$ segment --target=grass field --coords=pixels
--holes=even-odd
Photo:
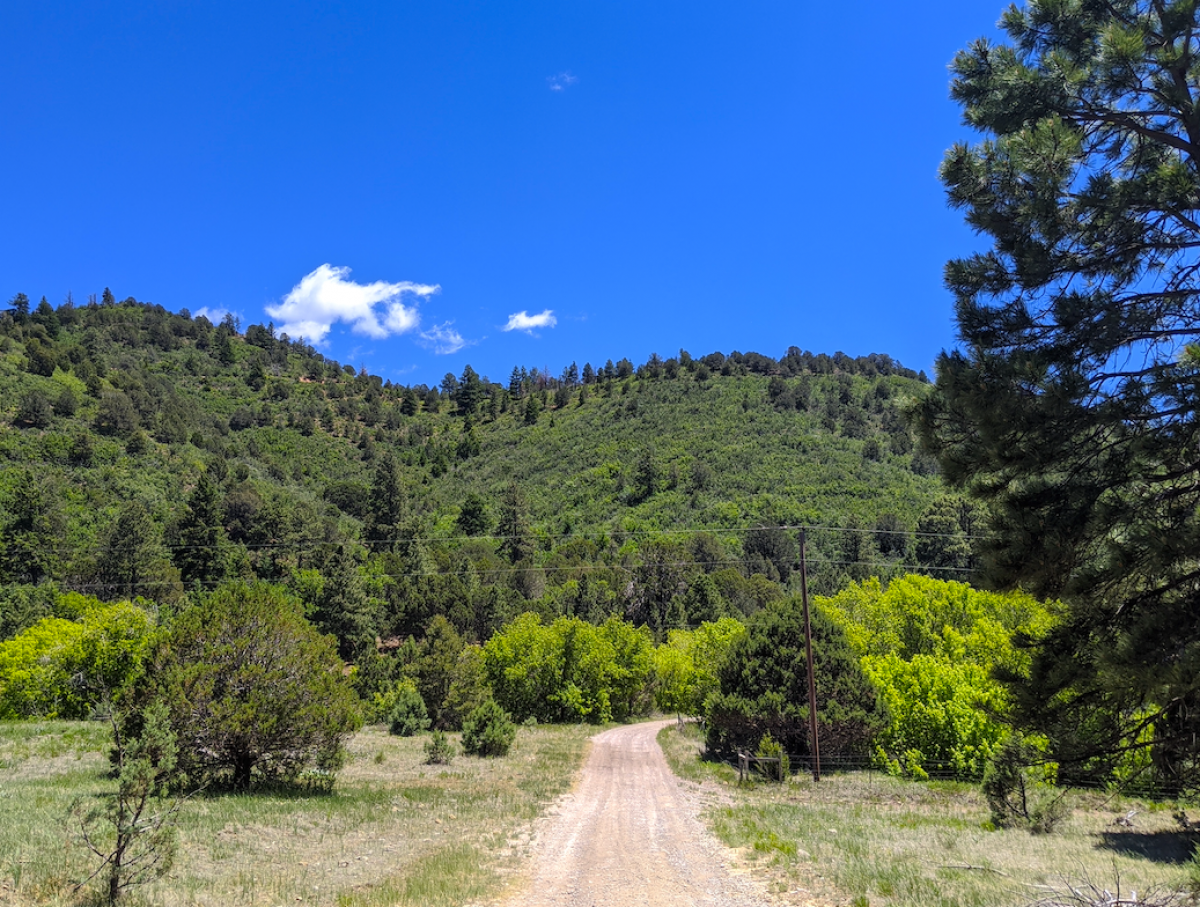
[[[785,785],[760,782],[739,786],[733,767],[704,761],[697,756],[701,743],[697,729],[690,725],[681,732],[670,726],[658,737],[676,774],[707,785],[714,794],[705,818],[718,837],[769,879],[770,888],[789,902],[910,907],[991,907],[1028,904],[1085,883],[1123,896],[1186,889],[1197,835],[1182,832],[1171,814],[1179,804],[1138,801],[1102,793],[1070,794],[1071,813],[1059,832],[1035,836],[1024,830],[992,830],[986,803],[974,785],[941,782],[913,783],[874,773],[834,774],[814,783],[808,775],[796,775]],[[1135,809],[1132,828],[1113,823]]]
[[[594,726],[521,728],[509,757],[494,760],[460,756],[447,766],[424,765],[424,736],[397,739],[378,727],[365,729],[351,741],[349,759],[332,794],[200,794],[186,803],[180,817],[180,855],[168,878],[136,891],[129,901],[168,905],[335,905],[339,907],[386,905],[463,905],[501,892],[529,841],[529,825],[551,800],[569,788],[579,768]],[[71,904],[79,901],[71,882],[86,877],[94,866],[80,846],[73,846],[65,815],[72,799],[111,789],[105,754],[108,741],[107,727],[95,722],[0,723],[0,904]]]

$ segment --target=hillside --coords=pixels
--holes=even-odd
[[[906,537],[940,492],[934,470],[914,449],[899,407],[924,388],[924,380],[886,357],[816,356],[791,347],[781,359],[737,353],[567,367],[559,377],[517,367],[503,386],[466,369],[435,388],[399,386],[327,360],[310,346],[276,336],[271,326],[220,324],[106,294],[86,305],[34,306],[19,295],[0,317],[0,581],[27,586],[52,581],[62,587],[164,600],[232,574],[295,582],[306,568],[328,574],[335,555],[357,563],[377,599],[411,598],[413,577],[486,575],[481,583],[554,609],[553,592],[574,578],[546,571],[566,561],[609,583],[601,609],[636,611],[626,574],[657,558],[687,571],[756,573],[785,585],[794,563],[794,541],[747,535],[755,526],[810,525],[862,531],[813,533],[814,581],[820,589],[913,558]],[[396,619],[380,631],[409,629],[412,621]]]

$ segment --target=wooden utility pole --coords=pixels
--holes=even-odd
[[[806,556],[806,532],[801,528],[800,535],[800,562],[801,584],[806,652],[810,741],[813,781],[820,781],[820,763],[815,686],[811,625],[807,585]]]

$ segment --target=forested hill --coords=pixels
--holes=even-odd
[[[910,532],[939,493],[932,466],[915,451],[900,410],[904,400],[924,391],[924,379],[884,356],[814,355],[791,347],[780,360],[750,352],[569,365],[558,377],[518,367],[500,383],[466,369],[435,387],[395,385],[336,363],[262,325],[240,329],[230,317],[219,325],[130,299],[119,303],[108,295],[85,306],[33,304],[19,295],[0,318],[0,580],[8,584],[54,583],[103,595],[136,594],[161,599],[232,574],[293,581],[311,567],[328,574],[334,556],[377,567],[378,583],[416,575],[454,574],[536,565],[542,579],[515,592],[529,600],[545,596],[551,565],[627,567],[646,561],[647,540],[677,553],[665,559],[787,581],[795,553],[747,535],[755,526],[808,525],[855,531],[814,533],[818,581],[832,587],[847,575],[913,560]],[[612,576],[607,607],[625,594]]]

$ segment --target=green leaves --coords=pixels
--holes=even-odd
[[[546,627],[538,614],[525,613],[493,635],[483,647],[483,669],[497,701],[520,721],[532,717],[542,722],[589,720],[595,722],[626,719],[642,712],[649,706],[648,685],[653,669],[653,650],[649,634],[614,616],[598,627],[577,618],[560,617]]]
[[[0,719],[31,718],[87,718],[100,703],[111,701],[125,687],[140,676],[144,661],[157,636],[153,618],[129,601],[107,606],[93,599],[84,599],[84,610],[77,621],[50,616],[0,644]]]

